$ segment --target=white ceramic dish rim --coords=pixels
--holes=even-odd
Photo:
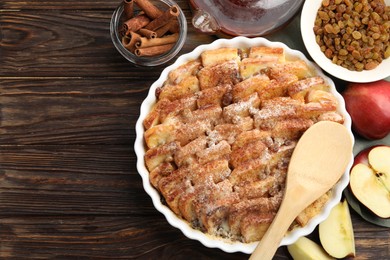
[[[300,25],[301,27],[301,32],[304,44],[308,52],[314,61],[324,70],[333,76],[346,81],[355,82],[371,82],[383,79],[390,76],[390,58],[383,60],[374,70],[364,70],[360,72],[355,71],[351,71],[335,64],[325,56],[316,42],[313,28],[318,9],[321,6],[322,0],[311,0],[305,2],[302,9]],[[385,0],[386,5],[390,5],[390,0]]]
[[[257,242],[249,243],[233,242],[219,238],[216,238],[194,229],[185,221],[176,216],[167,206],[161,203],[160,196],[158,192],[152,186],[149,181],[149,173],[145,166],[144,158],[145,148],[143,136],[144,130],[142,122],[151,109],[156,100],[155,93],[156,88],[162,85],[167,78],[169,72],[188,61],[198,58],[203,51],[223,47],[230,47],[247,48],[251,46],[260,46],[281,47],[285,49],[286,57],[304,60],[306,63],[328,82],[331,88],[331,92],[335,95],[339,102],[339,110],[345,118],[345,125],[350,132],[352,140],[354,140],[351,130],[351,119],[345,108],[344,98],[337,92],[334,84],[332,80],[324,75],[320,69],[313,63],[308,60],[301,52],[291,49],[284,44],[279,42],[271,42],[263,38],[248,38],[240,36],[232,39],[219,39],[210,44],[200,45],[191,52],[180,56],[174,63],[163,70],[158,80],[154,82],[150,88],[148,95],[141,105],[140,114],[139,118],[136,124],[136,138],[134,147],[137,158],[137,169],[142,178],[144,188],[151,198],[156,209],[162,213],[166,218],[169,224],[181,230],[185,236],[191,239],[197,240],[207,247],[214,248],[218,248],[228,253],[241,252],[251,254],[257,245]],[[330,211],[341,199],[342,192],[349,182],[349,171],[353,162],[351,153],[351,161],[341,179],[334,188],[333,197],[326,205],[322,213],[312,219],[305,227],[296,229],[286,235],[282,240],[280,245],[288,245],[294,243],[299,237],[308,235],[314,230],[316,226],[328,216]]]

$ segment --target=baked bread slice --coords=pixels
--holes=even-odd
[[[319,121],[328,120],[343,123],[344,119],[337,109],[339,103],[330,91],[326,81],[318,75],[302,60],[289,60],[285,55],[283,49],[262,46],[247,48],[220,48],[203,52],[198,59],[191,60],[171,71],[163,85],[156,90],[157,101],[143,121],[145,129],[144,138],[147,149],[144,160],[149,173],[149,181],[161,195],[164,202],[177,216],[187,221],[193,227],[211,235],[235,241],[250,242],[260,240],[275,216],[283,197],[288,165],[293,151],[301,135],[312,125]],[[313,217],[319,213],[330,196],[329,192],[314,203],[298,216],[290,228],[304,225]]]

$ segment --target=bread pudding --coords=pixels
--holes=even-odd
[[[338,103],[327,82],[301,59],[289,59],[282,47],[256,46],[245,48],[221,47],[216,49],[203,51],[197,59],[191,60],[170,71],[164,83],[156,89],[156,102],[143,121],[146,151],[144,158],[151,185],[160,193],[164,203],[179,217],[188,222],[192,227],[210,235],[247,243],[260,240],[275,216],[283,197],[288,166],[291,155],[298,140],[309,127],[318,121],[327,120],[343,123],[345,118],[337,111]],[[319,213],[330,196],[331,190],[300,214],[289,229],[305,225],[311,218]]]

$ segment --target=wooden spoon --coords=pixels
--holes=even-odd
[[[345,126],[338,123],[327,121],[322,121],[315,124],[306,131],[299,140],[290,160],[287,177],[285,194],[278,212],[269,228],[249,259],[259,259],[263,260],[272,259],[284,235],[293,221],[303,210],[333,187],[345,171],[348,164],[352,156],[353,141]]]

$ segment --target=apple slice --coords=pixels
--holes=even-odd
[[[361,162],[353,166],[350,177],[350,188],[356,198],[376,215],[382,218],[390,218],[390,146],[377,146],[368,150],[368,162],[361,160]]]
[[[287,246],[288,251],[293,258],[295,260],[307,259],[310,260],[330,260],[335,259],[327,254],[323,248],[319,245],[313,241],[305,237],[301,237],[294,243]]]
[[[345,199],[343,202],[339,202],[331,211],[327,219],[319,224],[319,235],[321,243],[326,252],[330,255],[337,258],[343,258],[349,256],[355,256],[355,250],[354,235],[352,223],[347,201]]]

